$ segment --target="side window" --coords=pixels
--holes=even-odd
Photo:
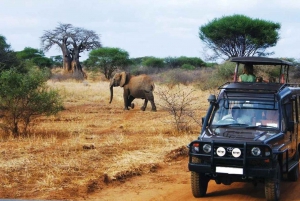
[[[291,101],[290,101],[286,103],[283,108],[282,115],[283,113],[282,119],[281,121],[283,130],[286,130],[287,126],[289,122],[294,121],[293,114],[293,105]]]

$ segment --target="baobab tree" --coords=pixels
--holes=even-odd
[[[84,75],[80,61],[79,63],[80,53],[85,51],[89,51],[93,49],[102,47],[98,34],[91,30],[87,30],[83,28],[74,27],[73,25],[69,24],[64,24],[60,23],[54,30],[46,30],[41,38],[42,48],[45,52],[57,45],[61,49],[63,58],[63,67],[66,72],[71,73],[76,76],[83,77]]]

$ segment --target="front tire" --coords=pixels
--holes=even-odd
[[[206,194],[209,180],[205,175],[204,173],[200,173],[194,172],[192,170],[191,175],[191,183],[192,193],[195,198],[204,197]]]
[[[207,177],[206,177],[204,173],[193,172],[192,170],[191,175],[191,187],[193,196],[197,198],[202,197],[204,197],[206,194],[209,180],[211,180]],[[195,157],[193,157],[192,160],[193,163],[201,163],[201,161],[199,158]]]
[[[267,201],[279,201],[280,195],[280,189],[281,175],[279,163],[278,165],[277,163],[276,170],[274,178],[269,179],[265,179],[265,196]]]

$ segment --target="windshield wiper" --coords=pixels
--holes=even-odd
[[[277,127],[265,125],[259,125],[257,126],[249,126],[245,127],[248,129],[259,128],[279,128]]]
[[[248,124],[240,123],[233,123],[229,124],[227,124],[215,125],[217,127],[215,128],[224,127],[239,126],[250,126]]]

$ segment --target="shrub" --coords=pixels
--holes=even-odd
[[[176,58],[168,57],[164,59],[165,62],[168,67],[173,68],[178,68],[185,64],[188,64],[196,67],[200,67],[205,66],[205,64],[200,58],[194,57],[188,57],[183,56]]]
[[[195,66],[188,64],[184,64],[180,67],[183,69],[190,70],[195,70]]]
[[[35,69],[31,69],[27,74],[21,74],[14,70],[10,70],[4,71],[0,74],[0,84],[1,88],[0,93],[0,107],[2,122],[1,129],[10,132],[14,137],[18,137],[21,134],[26,134],[27,129],[31,121],[35,118],[42,115],[52,115],[57,113],[62,110],[62,101],[57,91],[48,89],[45,84],[46,80],[49,75],[43,71]]]
[[[148,67],[152,67],[163,68],[165,64],[164,65],[164,60],[159,58],[151,57],[150,57],[146,59],[141,63],[144,65]]]
[[[178,133],[182,131],[188,131],[189,129],[189,123],[191,119],[195,121],[194,113],[195,109],[193,107],[197,100],[197,97],[193,96],[193,94],[195,90],[191,89],[187,89],[183,88],[179,85],[176,86],[178,87],[173,90],[165,89],[161,89],[156,92],[162,101],[160,105],[161,107],[169,112],[173,118],[173,123],[175,126]]]

